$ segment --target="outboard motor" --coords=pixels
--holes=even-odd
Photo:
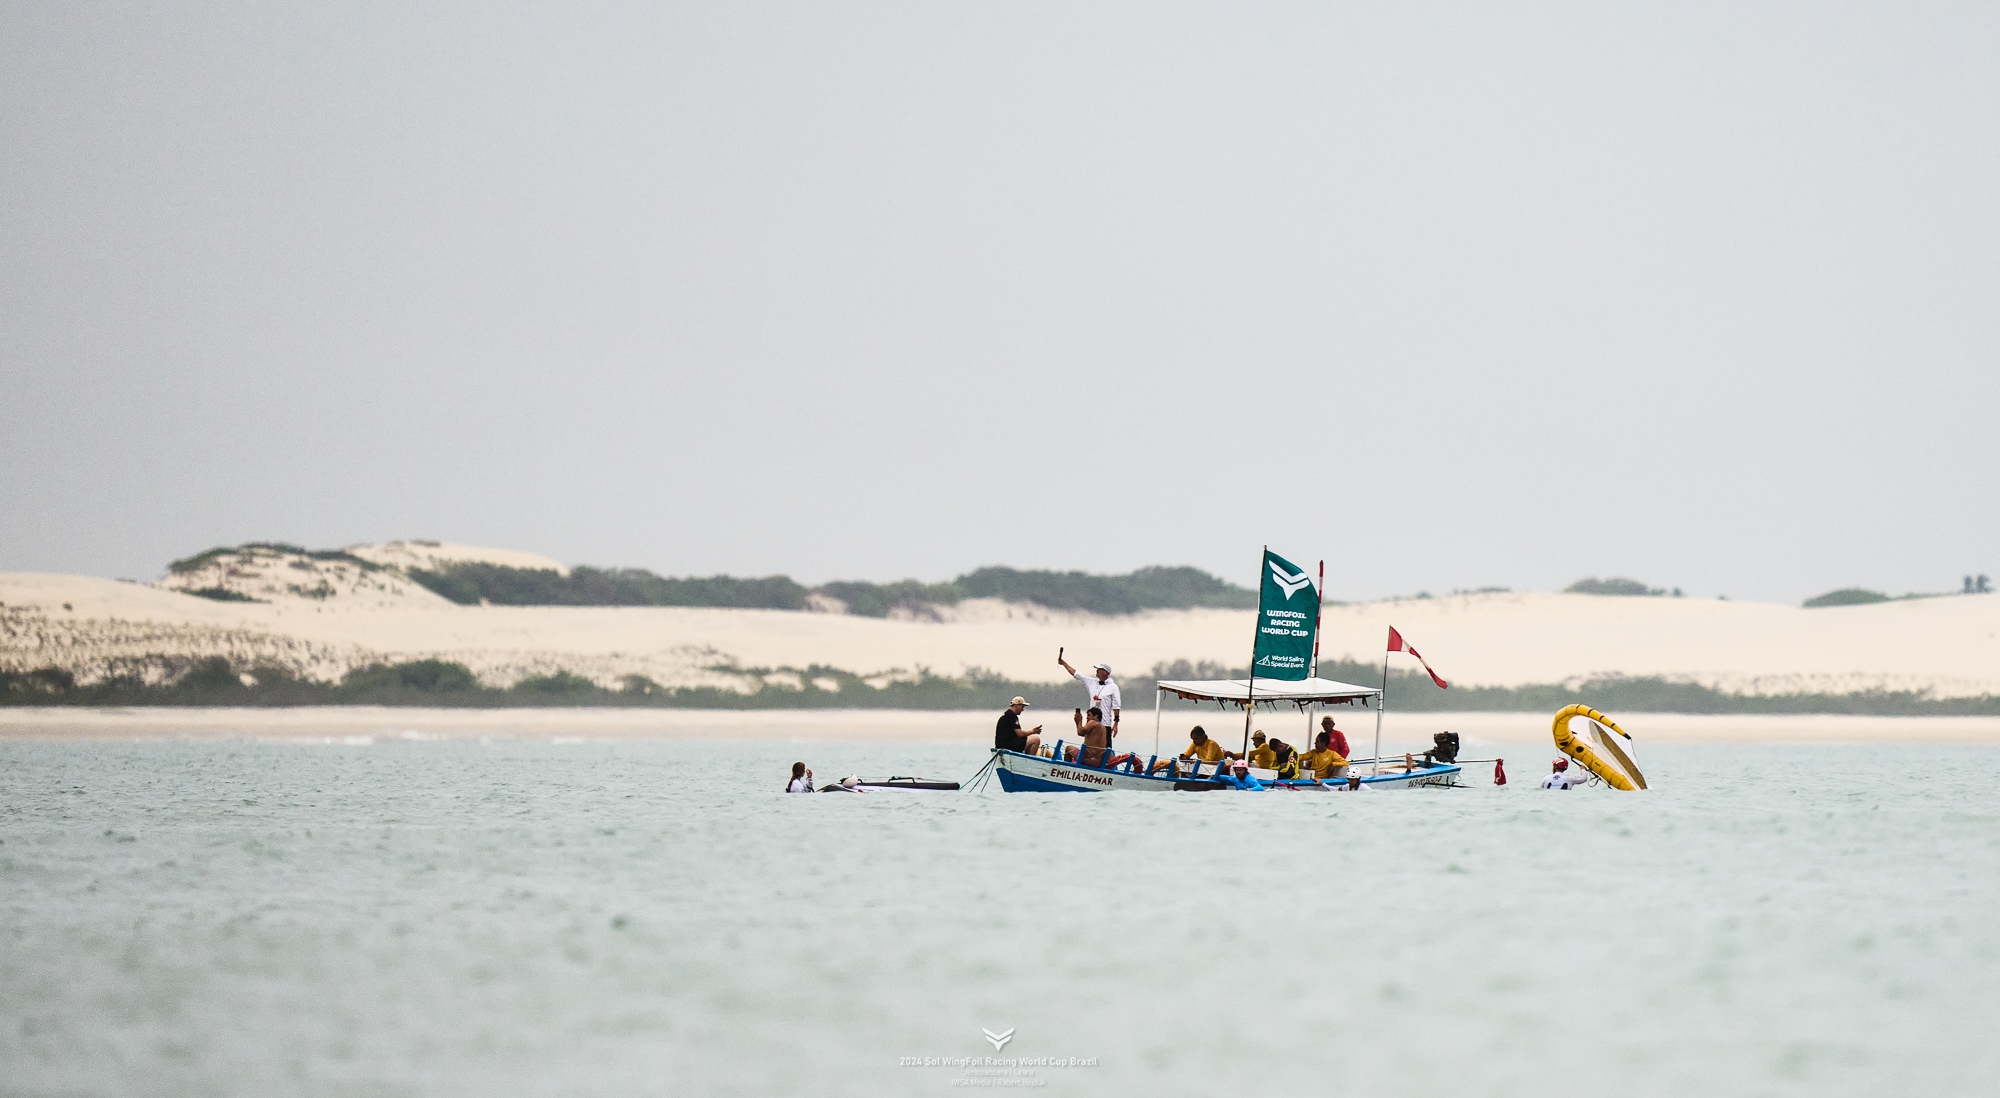
[[[1437,764],[1455,764],[1460,747],[1459,734],[1447,731],[1437,733],[1433,735],[1434,747],[1424,753],[1427,759],[1434,759]]]

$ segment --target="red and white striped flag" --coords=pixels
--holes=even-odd
[[[1436,685],[1441,689],[1448,688],[1448,684],[1434,671],[1417,651],[1407,643],[1399,632],[1392,626],[1389,631],[1387,652],[1405,651],[1417,658]]]

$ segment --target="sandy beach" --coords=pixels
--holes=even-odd
[[[435,709],[356,707],[310,707],[286,709],[169,708],[123,709],[0,709],[0,742],[240,741],[310,743],[349,743],[393,739],[502,738],[565,741],[625,739],[739,740],[748,743],[896,743],[961,746],[981,752],[990,741],[992,713],[870,710],[750,711],[627,709]],[[1734,715],[1616,714],[1615,719],[1642,744],[2000,744],[2000,717],[1881,717],[1830,715]],[[1384,722],[1384,750],[1399,751],[1428,745],[1431,733],[1447,728],[1461,733],[1471,758],[1487,746],[1513,748],[1550,745],[1550,714],[1510,713],[1389,713]],[[1197,719],[1211,728],[1238,726],[1228,716],[1180,714],[1162,722],[1160,748],[1167,754],[1183,747],[1187,727]],[[1143,752],[1152,751],[1153,719],[1144,714],[1125,730],[1119,743]],[[1373,735],[1372,715],[1341,719],[1358,746]],[[1255,727],[1276,731],[1300,720],[1261,713]]]
[[[668,686],[798,687],[801,672],[816,664],[883,678],[988,670],[1023,682],[1059,680],[1056,649],[1132,674],[1175,659],[1242,665],[1252,615],[1247,611],[1203,609],[1104,616],[984,599],[938,608],[936,614],[874,618],[824,612],[668,607],[512,607],[456,605],[391,573],[296,560],[282,572],[290,587],[266,585],[267,603],[217,602],[158,586],[70,575],[0,573],[0,669],[65,668],[87,682],[111,673],[157,674],[163,657],[225,656],[242,666],[268,662],[326,681],[369,663],[435,658],[463,663],[492,686],[562,669],[610,685],[634,673]],[[1324,657],[1378,661],[1388,627],[1397,626],[1454,684],[1499,686],[1569,681],[1600,675],[1657,676],[1751,694],[1925,689],[1944,697],[2000,692],[2000,598],[1952,596],[1813,610],[1722,600],[1532,593],[1489,593],[1328,607],[1322,632]],[[520,554],[448,547],[511,560]],[[386,547],[356,547],[393,561]]]

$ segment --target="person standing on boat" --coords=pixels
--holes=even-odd
[[[1117,733],[1122,706],[1120,689],[1111,676],[1111,668],[1105,664],[1095,664],[1089,676],[1072,667],[1059,653],[1058,663],[1073,677],[1084,685],[1090,696],[1092,705],[1099,709],[1108,728],[1110,737],[1114,740]]]
[[[1330,715],[1322,717],[1322,729],[1329,737],[1331,746],[1344,760],[1351,758],[1351,751],[1347,738],[1336,726],[1334,718]]]
[[[1020,721],[1020,715],[1029,705],[1025,698],[1016,695],[996,723],[995,748],[1039,755],[1041,726],[1037,725],[1031,730],[1023,731]]]

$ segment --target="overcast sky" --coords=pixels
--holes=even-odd
[[[983,564],[1103,571],[1185,562],[1252,584],[1260,545],[1329,567],[1329,596],[1352,599],[1489,584],[1552,590],[1585,575],[1625,575],[1699,595],[1791,602],[1841,585],[1936,591],[1999,568],[2000,9],[1992,5],[854,5],[273,5],[267,8],[7,3],[0,26],[0,569],[155,578],[167,560],[217,544],[438,538],[681,574],[787,572],[803,580],[945,578]]]

